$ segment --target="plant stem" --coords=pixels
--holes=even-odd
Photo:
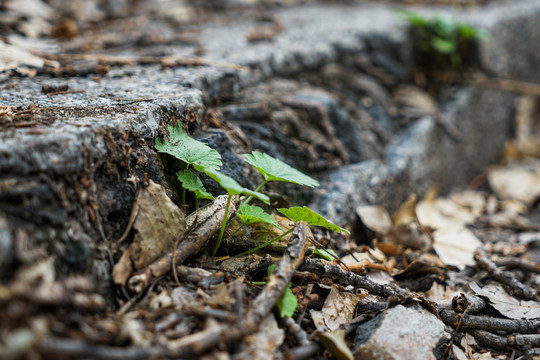
[[[243,224],[231,234],[231,237],[237,234],[246,224],[245,223],[241,223]]]
[[[199,209],[199,199],[197,196],[195,199],[195,208],[196,210]]]
[[[186,203],[185,197],[186,199],[186,191],[184,186],[182,184],[182,197],[181,201],[183,205],[184,204]],[[189,168],[189,164],[187,164],[185,170],[188,170]]]
[[[215,255],[220,246],[221,241],[223,237],[226,226],[227,220],[230,204],[232,198],[232,194],[230,193],[229,192],[223,220],[222,224],[218,238],[212,250],[211,256],[215,256]]]
[[[259,192],[260,189],[270,181],[265,180],[253,191],[258,192]],[[244,205],[248,205],[249,203],[253,198],[253,196],[249,196],[240,206],[246,204]]]
[[[254,197],[250,196],[243,202],[242,203],[238,208],[245,204],[248,205],[249,203],[253,198]],[[255,190],[257,192],[266,184],[269,182],[266,180],[262,182]],[[230,225],[237,216],[238,218],[238,215],[234,215],[236,216],[232,219],[230,221],[227,225],[227,226],[231,226]],[[236,234],[236,231],[235,231],[232,235]],[[239,230],[238,228],[237,232]]]
[[[234,257],[239,257],[243,256],[248,255],[261,249],[265,247],[282,238],[293,231],[294,227],[276,237],[254,248],[240,254],[235,255]]]

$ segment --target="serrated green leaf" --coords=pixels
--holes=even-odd
[[[295,222],[306,221],[310,225],[318,226],[323,227],[327,229],[335,231],[339,233],[343,232],[350,235],[349,231],[334,224],[330,222],[325,218],[307,207],[302,207],[281,208],[277,210]]]
[[[339,257],[333,249],[322,249],[316,248],[314,252],[314,256],[315,255],[329,261],[331,261],[337,258],[338,260],[339,258]]]
[[[292,317],[297,308],[298,301],[291,289],[291,283],[289,282],[286,288],[280,298],[276,303],[281,317]],[[276,267],[276,264],[272,264],[267,268],[268,277],[272,274]]]
[[[252,154],[244,154],[244,160],[261,172],[267,182],[272,181],[280,181],[294,183],[300,185],[312,187],[319,186],[319,182],[297,170],[285,163],[264,153],[253,151]]]
[[[244,187],[231,177],[216,171],[210,169],[195,165],[195,169],[206,174],[213,179],[231,195],[237,195],[241,194],[254,197],[262,201],[267,204],[270,204],[269,197],[264,194],[254,191]]]
[[[177,172],[177,177],[182,184],[183,187],[188,190],[194,192],[195,196],[199,199],[207,199],[214,200],[214,196],[206,191],[203,184],[198,176],[186,168],[184,171]]]
[[[271,217],[271,215],[267,213],[260,207],[252,205],[242,204],[239,208],[237,214],[238,216],[244,224],[261,223],[261,222],[270,224],[275,226],[281,229],[275,219]]]
[[[201,166],[208,169],[217,170],[222,166],[221,156],[218,152],[207,145],[190,137],[184,129],[180,126],[174,127],[168,125],[169,137],[162,139],[156,139],[155,144],[155,148],[162,153],[167,153],[189,164],[194,165]]]

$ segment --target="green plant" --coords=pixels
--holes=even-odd
[[[265,203],[269,204],[269,197],[258,192],[250,190],[242,186],[232,178],[219,172],[196,165],[194,169],[203,172],[216,181],[222,187],[227,191],[229,195],[222,224],[219,235],[211,254],[215,255],[219,247],[224,234],[225,229],[232,196],[241,194],[257,198]]]
[[[448,58],[451,66],[456,67],[461,65],[464,57],[470,49],[472,43],[477,40],[486,40],[488,36],[487,32],[483,30],[470,25],[438,17],[429,18],[412,12],[398,10],[397,13],[407,21],[411,26],[415,51],[426,56],[437,54]]]
[[[158,152],[169,154],[186,163],[186,170],[176,173],[183,186],[182,191],[182,202],[185,203],[185,188],[194,192],[196,197],[197,205],[200,198],[213,199],[213,196],[206,191],[200,179],[194,173],[190,171],[190,166],[196,166],[203,167],[210,170],[218,170],[222,165],[221,156],[218,152],[207,145],[190,137],[184,129],[180,126],[175,127],[167,126],[169,136],[162,139],[157,138],[155,142],[155,147]]]
[[[334,260],[335,259],[339,259],[338,255],[336,253],[333,249],[326,249],[316,248],[314,251],[313,255],[324,259],[330,261]]]
[[[239,232],[245,225],[256,223],[267,223],[273,225],[282,230],[275,219],[271,217],[271,215],[267,213],[261,208],[253,205],[249,205],[244,203],[239,208],[237,212],[238,216],[242,222],[242,225],[231,235],[233,236]]]
[[[192,170],[204,173],[218,183],[229,195],[221,228],[217,239],[212,250],[212,255],[215,255],[219,247],[225,231],[232,195],[244,195],[248,197],[239,207],[237,215],[244,225],[259,222],[263,222],[271,224],[282,230],[275,219],[258,206],[249,205],[250,201],[255,198],[269,205],[269,200],[268,196],[259,192],[264,185],[272,181],[290,182],[299,185],[312,187],[320,185],[317,181],[285,163],[266,154],[255,151],[244,155],[244,160],[258,170],[263,175],[264,180],[254,191],[242,186],[232,178],[218,171],[222,165],[220,154],[202,142],[192,139],[182,127],[168,127],[169,136],[163,139],[156,139],[155,147],[160,152],[170,154],[186,163],[186,169],[178,172],[177,176],[182,185],[182,201],[185,202],[185,188],[195,193],[197,207],[199,199],[213,199],[213,195],[207,192],[200,179]],[[347,230],[333,224],[307,207],[294,207],[287,209],[277,209],[283,214],[295,222],[304,221],[311,225],[321,226],[334,231],[348,233]],[[276,241],[290,233],[292,228],[273,239],[264,243],[257,247],[236,256],[243,256],[258,250]]]

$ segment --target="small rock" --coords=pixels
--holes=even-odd
[[[427,359],[435,359],[440,358],[438,352],[441,344],[448,342],[451,337],[444,330],[445,325],[433,315],[419,307],[406,308],[400,304],[358,327],[355,339],[355,348],[353,352],[356,359],[368,360]]]

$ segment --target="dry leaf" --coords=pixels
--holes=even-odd
[[[399,249],[425,250],[431,246],[429,237],[421,230],[417,223],[411,223],[409,224],[404,224],[393,226],[387,234],[383,237],[382,242],[378,244],[378,247],[387,254],[392,254],[391,245],[395,246],[398,252],[393,254],[398,254],[400,253]]]
[[[323,345],[326,349],[330,351],[335,358],[339,360],[354,360],[354,356],[345,341],[345,330],[339,330],[337,331],[330,331],[317,334],[317,338]]]
[[[486,298],[492,306],[503,315],[512,319],[533,319],[540,318],[540,303],[536,301],[521,301],[509,295],[500,285],[488,284],[481,288],[478,284],[473,282],[468,286],[478,295]]]
[[[434,240],[433,247],[443,262],[448,265],[454,265],[461,269],[465,268],[466,265],[472,266],[475,264],[473,254],[476,249],[482,245],[481,241],[469,230],[464,228],[461,228],[451,232],[441,232],[435,231],[433,234]]]
[[[469,194],[453,195],[452,199],[444,198],[440,198],[434,199],[433,196],[428,197],[418,204],[416,211],[418,219],[423,226],[428,226],[436,230],[431,234],[434,240],[433,247],[443,262],[448,265],[452,265],[462,268],[468,265],[475,265],[473,254],[477,247],[481,246],[480,240],[470,231],[466,227],[466,225],[473,223],[477,216],[483,209],[481,202],[474,194],[470,193]],[[476,206],[472,206],[473,202]]]
[[[132,272],[145,267],[172,249],[176,240],[183,238],[186,227],[186,223],[184,214],[169,198],[166,194],[164,188],[150,180],[148,187],[141,189],[134,206],[134,211],[137,213],[133,227],[138,231],[133,242],[124,253],[117,264],[114,266],[112,275],[115,283],[124,285]]]
[[[332,287],[330,292],[326,299],[322,309],[323,317],[326,325],[331,331],[338,330],[341,325],[350,321],[354,314],[356,306],[363,296],[357,295],[343,291],[340,291],[334,287]]]
[[[366,206],[359,206],[356,208],[356,212],[359,217],[364,225],[371,230],[380,234],[386,234],[389,230],[392,225],[392,221],[387,211],[381,206],[364,205]]]
[[[514,163],[501,167],[496,167],[491,170],[488,175],[488,180],[491,187],[498,197],[503,200],[510,199],[520,200],[528,206],[532,205],[536,199],[540,196],[540,159],[528,159],[528,161],[519,163]]]
[[[392,216],[392,221],[394,225],[399,225],[410,224],[416,220],[416,209],[418,197],[414,194],[411,194],[409,197]]]
[[[316,329],[321,332],[328,331],[328,328],[325,323],[324,318],[322,311],[318,311],[310,308],[309,312]]]

